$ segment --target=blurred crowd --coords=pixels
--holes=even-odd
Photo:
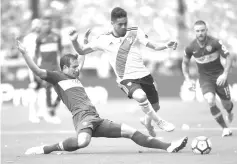
[[[14,44],[16,37],[24,38],[35,26],[34,22],[43,15],[47,14],[54,18],[54,28],[61,33],[63,48],[63,53],[73,52],[68,35],[68,29],[73,26],[77,28],[81,33],[85,32],[88,28],[93,28],[94,33],[100,33],[105,29],[110,29],[110,12],[113,7],[120,6],[124,8],[128,11],[129,23],[132,26],[137,25],[143,29],[150,39],[163,42],[174,38],[178,40],[179,44],[177,51],[171,51],[169,50],[158,53],[142,47],[142,49],[147,66],[153,71],[168,75],[177,74],[181,74],[181,60],[183,53],[184,46],[195,37],[192,30],[193,23],[198,19],[202,19],[208,23],[209,33],[218,38],[222,39],[231,53],[236,54],[237,50],[236,46],[237,42],[236,24],[237,8],[236,10],[237,1],[233,0],[226,1],[222,0],[171,0],[167,1],[155,0],[118,0],[118,1],[104,0],[39,0],[39,17],[32,21],[32,12],[30,8],[30,0],[1,0],[2,15],[1,20],[1,59],[3,66],[16,65],[24,65],[24,62],[21,63],[21,57],[15,47]],[[99,54],[92,54],[86,59],[85,68],[90,69],[97,69],[101,77],[107,77],[111,71],[105,55]],[[237,61],[233,64],[237,67]],[[102,64],[104,67],[100,68]]]

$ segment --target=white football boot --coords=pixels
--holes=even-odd
[[[37,155],[44,154],[44,152],[43,147],[45,146],[39,146],[37,147],[33,147],[26,150],[25,155]]]
[[[232,131],[228,128],[223,128],[222,137],[225,137],[232,136]]]
[[[183,138],[176,141],[172,141],[170,146],[167,148],[167,152],[172,153],[178,152],[179,151],[183,149],[186,145],[188,141],[188,137],[183,137]]]
[[[159,128],[165,131],[170,132],[174,130],[175,128],[175,126],[173,124],[166,121],[162,119],[160,119],[160,120],[157,125],[158,125]]]

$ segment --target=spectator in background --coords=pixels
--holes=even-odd
[[[36,41],[37,38],[40,32],[40,28],[41,24],[39,19],[34,19],[31,23],[31,27],[29,33],[25,35],[25,36],[23,39],[23,44],[26,46],[27,50],[31,56],[30,56],[33,60],[35,57]],[[36,94],[33,98],[33,94],[32,97],[32,101],[30,101],[29,108],[29,121],[31,121],[33,123],[39,123],[40,121],[40,120],[37,114],[37,107],[35,106],[36,104]],[[36,84],[35,80],[34,75],[30,69],[29,70],[29,77],[30,81],[29,88],[36,88]],[[37,94],[37,89],[36,92]]]
[[[48,16],[42,18],[41,22],[42,24],[41,28],[41,32],[37,39],[36,40],[36,44],[35,59],[40,68],[45,69],[52,71],[58,71],[59,69],[59,60],[61,56],[62,48],[61,40],[61,36],[52,29],[52,18]],[[37,88],[47,87],[46,88],[46,102],[48,110],[48,111],[43,112],[42,115],[46,121],[52,123],[58,124],[62,121],[56,116],[56,109],[59,104],[60,100],[58,96],[53,104],[52,101],[52,85],[38,78],[38,84]]]

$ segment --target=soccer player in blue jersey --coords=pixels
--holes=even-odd
[[[61,54],[62,51],[61,36],[56,32],[52,29],[52,22],[51,17],[46,16],[42,18],[41,23],[41,32],[39,36],[37,37],[36,42],[35,59],[37,62],[40,68],[46,69],[51,71],[58,70],[59,70],[59,61]],[[56,116],[55,111],[57,106],[59,105],[60,99],[58,96],[55,101],[56,102],[52,102],[52,95],[51,93],[52,89],[52,85],[43,81],[38,78],[37,77],[38,83],[38,84],[37,88],[46,87],[46,102],[48,109],[43,115],[44,116],[46,121],[53,123],[61,123],[60,119]]]
[[[205,22],[199,19],[194,25],[194,30],[196,34],[196,38],[185,48],[185,54],[183,57],[182,69],[185,78],[191,85],[192,81],[189,74],[188,67],[191,57],[193,57],[197,63],[198,69],[200,75],[199,80],[201,89],[205,99],[209,105],[211,113],[217,122],[223,129],[222,136],[231,136],[232,134],[231,130],[228,127],[219,108],[217,107],[216,102],[216,97],[215,99],[216,93],[220,98],[223,106],[227,112],[227,119],[230,123],[233,119],[233,113],[232,111],[233,107],[233,103],[231,99],[227,78],[231,65],[233,58],[221,41],[207,34],[207,27]],[[224,67],[221,63],[220,58],[221,56],[226,58],[226,63]]]
[[[145,67],[143,59],[140,48],[142,44],[143,45],[156,51],[160,51],[169,48],[174,50],[177,46],[177,42],[173,41],[166,43],[159,44],[155,43],[148,39],[143,31],[139,27],[135,27],[127,28],[128,23],[127,12],[123,9],[119,7],[115,7],[111,13],[111,22],[113,29],[109,33],[101,35],[93,40],[83,47],[78,43],[77,38],[78,34],[76,30],[72,30],[70,37],[71,37],[72,43],[75,49],[79,55],[85,55],[91,52],[99,50],[109,54],[108,56],[109,62],[113,69],[117,77],[117,81],[120,88],[126,93],[128,97],[133,99],[137,101],[142,110],[146,115],[140,120],[142,124],[146,127],[150,135],[154,137],[156,133],[152,124],[151,123],[152,121],[160,128],[166,131],[170,132],[174,130],[175,126],[171,123],[161,118],[156,112],[160,109],[159,100],[159,96],[154,84],[154,81],[149,70]]]
[[[170,143],[162,142],[156,138],[145,135],[133,128],[127,125],[123,124],[119,124],[112,121],[106,119],[102,119],[97,112],[96,108],[91,102],[87,95],[83,86],[80,81],[79,76],[80,71],[83,66],[84,60],[84,56],[68,54],[61,57],[60,61],[60,65],[61,71],[52,71],[40,68],[34,62],[30,57],[26,51],[24,46],[17,40],[17,46],[19,50],[22,54],[27,64],[34,74],[38,76],[42,79],[52,84],[55,90],[62,100],[72,115],[73,122],[76,132],[76,137],[71,137],[61,142],[52,145],[48,145],[29,148],[25,153],[26,155],[37,154],[48,154],[55,151],[74,151],[88,146],[90,142],[92,137],[122,138],[129,138],[137,144],[141,146],[151,148],[160,149],[164,150],[168,152],[177,152],[185,147],[187,143],[188,138],[186,137]]]

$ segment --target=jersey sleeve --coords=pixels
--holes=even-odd
[[[216,45],[218,51],[219,51],[221,56],[225,58],[229,55],[229,51],[227,49],[225,45],[224,46],[221,40],[217,40]]]
[[[137,34],[137,38],[139,42],[145,46],[146,46],[149,41],[147,36],[146,38],[146,34],[141,30],[143,29],[138,28]]]
[[[47,75],[45,79],[42,79],[54,85],[59,81],[60,81],[60,76],[58,72],[56,71],[48,71],[47,69],[47,73],[46,71]]]
[[[97,50],[104,51],[107,45],[108,40],[106,38],[104,35],[101,35],[95,38],[90,42],[89,41],[88,46],[94,50]]]
[[[190,47],[189,46],[185,48],[184,52],[184,56],[190,59],[192,57],[193,53]]]

